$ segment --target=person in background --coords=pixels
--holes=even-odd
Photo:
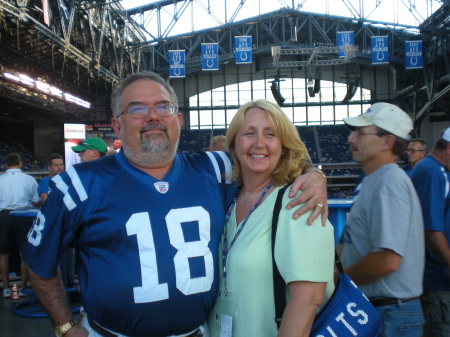
[[[357,117],[345,118],[344,122],[352,131],[348,138],[351,153],[354,160],[362,165],[366,175],[358,195],[350,211],[344,232],[342,261],[347,274],[360,288],[379,312],[383,322],[379,337],[400,336],[420,337],[422,333],[423,315],[419,297],[422,293],[422,282],[425,252],[422,214],[419,200],[411,180],[397,164],[397,157],[405,151],[408,137],[413,128],[412,120],[404,111],[394,105],[386,103],[375,103],[365,113]]]
[[[47,159],[47,166],[49,173],[49,175],[45,177],[39,182],[38,187],[38,194],[41,199],[41,203],[45,202],[51,190],[49,185],[51,178],[64,171],[64,166],[63,159],[61,155],[57,153],[52,153]]]
[[[62,156],[57,153],[52,153],[47,159],[47,164],[49,172],[49,176],[44,177],[38,184],[38,193],[41,199],[42,204],[47,200],[48,196],[52,189],[52,185],[51,181],[53,177],[60,173],[64,171],[64,165]],[[68,248],[66,251],[66,272],[65,279],[67,285],[71,285],[75,284],[75,253],[73,248]]]
[[[417,164],[412,173],[411,178],[419,197],[421,203],[424,223],[426,249],[425,270],[423,282],[424,291],[421,299],[425,317],[424,336],[432,336],[439,337],[450,336],[450,195],[449,191],[450,181],[450,128],[447,128],[436,141],[430,154]]]
[[[210,142],[209,151],[227,151],[226,144],[226,137],[223,135],[219,135],[212,137]]]
[[[79,155],[82,163],[92,161],[103,157],[107,155],[108,150],[107,145],[101,138],[95,137],[88,137],[80,142],[77,146],[72,147],[72,150]],[[75,248],[71,247],[66,249],[66,279],[67,283],[71,284],[75,283],[76,258],[77,254]]]
[[[94,160],[99,158],[104,157],[107,151],[107,146],[105,142],[101,139],[97,137],[89,137],[80,142],[78,146],[73,146],[72,149],[75,152],[80,156],[82,162],[86,162]]]
[[[75,164],[80,163],[81,159],[79,155],[72,150],[72,147],[77,145],[82,141],[79,139],[68,139],[65,143],[65,161],[64,159],[66,170]]]
[[[39,207],[40,201],[37,191],[38,184],[32,176],[22,173],[21,169],[22,165],[21,156],[17,153],[10,153],[5,156],[5,162],[6,172],[0,176],[0,272],[4,286],[3,293],[3,298],[9,298],[13,294],[9,285],[9,257],[13,249],[19,249],[26,240],[27,235],[32,225],[33,218],[10,216],[10,211]],[[20,290],[27,285],[28,279],[25,264],[21,260],[21,286],[19,290],[19,296],[25,296]]]
[[[218,337],[228,328],[234,337],[256,336],[261,337],[290,336],[309,336],[317,310],[333,292],[334,250],[334,233],[332,225],[321,226],[318,218],[312,226],[307,225],[308,212],[301,216],[298,222],[292,218],[293,212],[282,207],[279,217],[275,247],[275,261],[289,289],[289,299],[278,332],[275,317],[274,287],[272,279],[272,260],[271,237],[272,215],[278,192],[285,185],[292,182],[306,167],[307,150],[294,125],[277,105],[267,100],[250,101],[240,107],[231,122],[227,132],[227,146],[234,161],[233,178],[238,188],[238,195],[226,216],[220,254],[223,258],[220,264],[220,292],[209,320],[212,337]],[[289,198],[285,192],[282,205],[289,203]]]
[[[117,151],[118,152],[119,152],[122,145],[122,143],[120,139],[116,139],[113,144],[113,149]]]
[[[154,72],[141,72],[125,78],[114,91],[111,98],[112,124],[123,145],[119,153],[75,166],[55,177],[55,187],[42,208],[22,250],[23,257],[29,268],[33,290],[48,313],[57,333],[66,337],[83,336],[109,336],[113,335],[162,337],[171,336],[209,336],[205,321],[217,296],[219,278],[218,269],[218,248],[225,212],[236,192],[230,178],[232,163],[228,153],[202,152],[190,154],[177,151],[183,117],[177,110],[178,101],[173,88],[162,78]],[[83,306],[85,314],[80,325],[74,320],[58,270],[59,256],[72,241],[78,253],[77,266]],[[318,172],[310,172],[298,177],[291,188],[294,195],[300,187],[310,186],[300,196],[291,201],[291,205],[306,202],[296,213],[306,212],[314,208],[310,221],[323,210],[316,203],[326,203],[326,182]]]
[[[420,138],[415,138],[410,141],[407,147],[406,152],[408,159],[408,163],[401,168],[410,176],[415,166],[426,156],[427,152],[427,145],[426,141]]]

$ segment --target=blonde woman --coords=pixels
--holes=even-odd
[[[308,336],[317,310],[324,304],[333,290],[334,246],[333,227],[328,223],[324,227],[317,218],[311,227],[307,225],[308,213],[301,216],[299,220],[293,220],[293,211],[285,209],[289,199],[286,192],[283,198],[283,204],[279,219],[275,249],[275,260],[288,289],[288,301],[279,332],[274,319],[275,315],[273,292],[271,249],[271,224],[272,214],[278,190],[295,179],[304,170],[308,154],[305,146],[301,140],[295,127],[278,106],[266,100],[258,100],[247,103],[239,109],[231,122],[226,136],[227,146],[233,158],[234,164],[233,177],[239,188],[237,197],[227,214],[219,253],[222,257],[220,268],[221,279],[219,296],[209,320],[212,337],[226,336],[230,332],[236,337]]]

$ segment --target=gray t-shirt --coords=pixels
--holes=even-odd
[[[385,165],[370,174],[364,178],[359,194],[350,212],[345,229],[344,240],[343,263],[345,267],[351,266],[365,256],[372,252],[378,252],[388,248],[403,257],[399,270],[386,276],[373,283],[361,286],[360,288],[368,298],[384,297],[409,298],[419,296],[422,292],[422,283],[424,267],[424,230],[420,203],[414,187],[410,179],[403,170],[393,163]]]

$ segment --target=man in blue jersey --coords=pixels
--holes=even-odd
[[[41,199],[41,202],[44,203],[48,197],[50,190],[49,185],[51,178],[64,171],[63,159],[61,155],[57,153],[52,153],[47,159],[47,167],[49,171],[49,175],[45,177],[39,182],[38,187],[38,194]]]
[[[450,195],[449,191],[450,183],[450,128],[447,128],[435,143],[432,152],[416,165],[412,173],[411,178],[419,196],[421,204],[425,229],[426,251],[425,269],[423,283],[424,291],[421,298],[425,317],[424,336],[434,336],[439,337],[450,336]]]
[[[158,75],[149,71],[127,77],[114,91],[111,104],[113,113],[112,124],[122,143],[122,150],[117,154],[74,166],[53,179],[55,187],[38,215],[22,253],[30,270],[33,289],[47,311],[58,334],[69,337],[78,336],[170,336],[208,336],[204,323],[217,296],[218,284],[218,244],[223,228],[225,210],[236,193],[230,178],[232,164],[228,152],[177,153],[182,114],[177,113],[177,99],[174,90]],[[80,324],[74,321],[57,269],[60,255],[72,240],[79,254],[77,263],[83,306],[86,314]],[[300,196],[316,195],[297,211],[313,209],[317,217],[322,207],[314,207],[319,202],[325,203],[324,178],[312,171],[295,183],[297,188],[308,180],[316,186]],[[295,199],[297,204],[305,201]]]

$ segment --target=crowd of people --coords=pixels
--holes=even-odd
[[[100,138],[89,137],[71,148],[83,161],[64,170],[62,157],[53,153],[48,159],[49,176],[39,184],[20,170],[20,156],[11,153],[6,164],[7,170],[0,178],[0,270],[4,284],[8,285],[3,255],[10,254],[12,242],[19,248],[24,264],[22,287],[29,281],[36,295],[48,314],[58,336],[167,336],[182,337],[205,336],[308,336],[315,316],[326,304],[335,289],[333,226],[328,222],[326,176],[310,163],[309,153],[296,128],[277,105],[266,100],[251,101],[240,107],[231,122],[226,135],[212,138],[207,151],[188,153],[178,151],[183,116],[177,111],[177,97],[172,87],[154,72],[141,72],[125,78],[114,91],[111,99],[112,125],[121,142],[114,155],[107,155],[107,146]],[[376,102],[361,116],[343,119],[350,132],[347,140],[351,158],[362,165],[364,173],[348,217],[343,238],[342,261],[347,274],[369,299],[382,318],[380,336],[450,336],[450,195],[449,191],[450,149],[450,127],[442,132],[429,155],[422,139],[409,139],[414,127],[411,118],[396,105]],[[275,321],[270,234],[271,216],[278,190],[292,183],[283,198],[273,256],[287,287],[287,303],[279,330]],[[82,321],[76,321],[70,308],[59,269],[60,258],[72,246],[76,251],[76,268],[82,300]],[[15,219],[9,211],[37,206],[41,208],[33,223],[28,222],[15,231]],[[399,167],[397,160],[407,152],[411,167]],[[5,287],[3,297],[10,297],[10,289]]]

